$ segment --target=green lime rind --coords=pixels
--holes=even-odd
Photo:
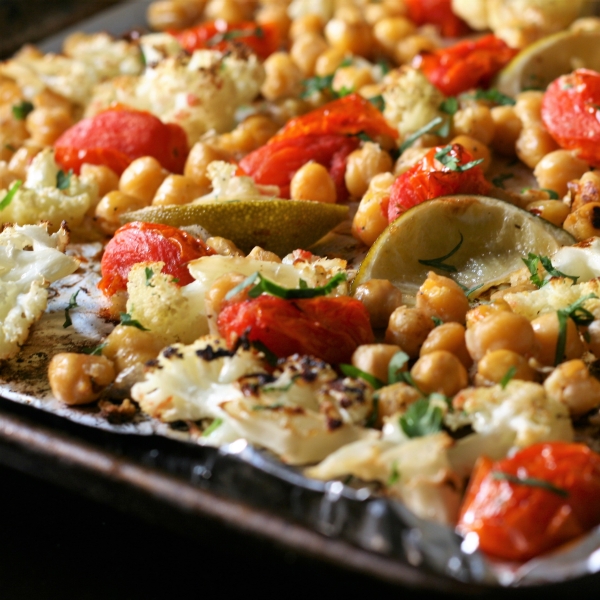
[[[299,248],[307,248],[348,217],[348,206],[296,200],[273,199],[269,200],[233,200],[208,202],[203,204],[149,207],[125,213],[120,217],[123,223],[139,221],[167,224],[178,227],[200,225],[213,235],[226,238],[232,241],[247,254],[257,245],[282,257]]]

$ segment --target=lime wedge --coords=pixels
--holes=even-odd
[[[411,302],[430,270],[452,278],[466,288],[482,285],[472,297],[501,282],[513,271],[524,266],[522,260],[530,252],[549,256],[562,246],[574,244],[574,238],[564,230],[526,211],[504,201],[482,196],[458,195],[429,200],[408,210],[386,228],[373,245],[362,263],[353,284],[353,289],[371,279],[388,279],[406,295],[407,304]]]
[[[243,251],[247,253],[257,245],[278,255],[283,256],[298,248],[307,248],[348,217],[348,206],[307,201],[279,199],[268,200],[237,200],[217,201],[203,204],[149,207],[135,211],[124,213],[121,217],[122,222],[141,221],[167,224],[179,227],[194,225],[201,225],[214,236],[220,236],[231,240]]]
[[[589,68],[597,71],[600,70],[600,31],[564,31],[545,37],[522,50],[497,76],[494,86],[506,95],[514,96],[520,92],[529,89],[538,89],[545,90],[549,83],[561,75],[569,73],[578,68]]]

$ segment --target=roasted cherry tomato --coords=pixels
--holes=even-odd
[[[600,73],[586,69],[579,69],[570,74],[562,76],[551,83],[544,95],[542,106],[542,119],[547,129],[561,147],[570,150],[574,150],[579,157],[596,167],[600,167]]]
[[[229,23],[220,19],[215,21],[203,23],[188,29],[170,32],[189,53],[199,49],[205,49],[226,50],[230,42],[242,43],[247,46],[260,58],[265,59],[279,48],[280,42],[278,30],[274,24],[260,24],[253,22]]]
[[[219,314],[217,323],[220,334],[226,339],[229,347],[233,348],[240,337],[245,336],[251,341],[259,341],[280,358],[297,353],[311,355],[332,364],[349,362],[354,351],[360,345],[374,342],[374,337],[366,308],[360,301],[346,296],[336,297],[320,297],[311,299],[287,300],[268,295],[262,295],[257,298],[234,302],[224,307]]]
[[[363,133],[372,138],[382,135],[397,138],[398,134],[397,130],[390,126],[381,113],[373,104],[356,93],[352,93],[337,100],[328,103],[319,108],[308,113],[290,120],[282,130],[268,142],[272,143],[304,135],[323,135],[332,134],[355,135]]]
[[[420,54],[413,60],[413,66],[422,70],[429,80],[434,85],[447,96],[454,96],[473,88],[487,88],[495,75],[516,55],[517,50],[511,48],[503,41],[493,35],[487,35],[477,40],[460,42],[448,48],[441,49],[434,52]]]
[[[583,444],[553,442],[535,444],[507,459],[494,462],[485,457],[479,459],[472,476],[458,521],[458,531],[464,535],[474,531],[478,536],[480,549],[490,555],[507,560],[524,561],[550,550],[588,531],[600,522],[600,456]]]
[[[416,25],[433,24],[439,27],[442,37],[458,37],[463,36],[471,31],[468,25],[452,11],[451,0],[403,0],[408,10],[408,16]]]
[[[469,165],[473,160],[472,155],[458,143],[444,147],[432,148],[418,163],[397,178],[392,185],[388,207],[388,218],[390,222],[408,209],[430,199],[459,193],[485,195],[489,192],[491,185],[485,178],[480,165]]]
[[[187,262],[200,257],[215,254],[202,241],[185,232],[169,225],[140,222],[132,222],[120,227],[106,246],[101,262],[102,278],[98,286],[108,297],[121,290],[126,290],[128,274],[133,265],[140,262],[164,262],[163,272],[171,275],[178,280],[179,285],[185,285],[194,281],[187,268]]]
[[[119,175],[134,159],[144,156],[152,156],[158,160],[164,168],[174,173],[182,173],[188,153],[188,145],[186,133],[180,126],[171,123],[166,124],[150,113],[123,107],[116,107],[80,121],[63,133],[54,144],[56,161],[65,169],[71,169],[78,174],[83,163],[108,166]]]
[[[312,135],[303,135],[267,144],[245,156],[239,163],[244,172],[251,176],[257,184],[279,186],[281,197],[288,198],[290,194],[290,182],[297,170],[310,161],[316,162],[326,167],[336,186],[337,200],[344,200],[349,196],[344,180],[346,165],[346,160],[349,154],[359,147],[359,139],[338,134],[320,135]]]

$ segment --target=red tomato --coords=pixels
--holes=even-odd
[[[188,153],[187,135],[182,128],[175,124],[165,124],[152,114],[124,107],[116,107],[80,121],[63,133],[54,144],[56,161],[66,170],[71,169],[78,174],[82,164],[87,163],[108,166],[120,175],[123,171],[134,159],[144,156],[152,156],[158,160],[164,168],[174,173],[182,173]]]
[[[433,24],[439,27],[441,35],[445,37],[458,37],[463,36],[471,31],[468,25],[452,11],[451,0],[404,0],[408,13],[409,18],[418,25]]]
[[[311,355],[332,364],[349,362],[354,351],[360,345],[374,342],[374,337],[366,308],[360,301],[346,296],[336,297],[320,297],[312,299],[286,300],[271,295],[262,295],[256,298],[232,303],[224,307],[219,314],[217,322],[220,334],[226,339],[228,345],[231,349],[242,335],[247,335],[250,341],[260,341],[270,350],[279,357],[286,357],[296,353]]]
[[[220,19],[215,21],[202,23],[194,27],[180,31],[169,31],[189,53],[199,49],[207,49],[226,50],[229,42],[239,42],[249,47],[260,58],[265,59],[279,48],[280,44],[278,29],[274,24],[259,24],[255,22],[229,23]]]
[[[106,246],[101,262],[102,277],[98,287],[108,296],[126,288],[129,271],[134,264],[141,262],[164,262],[163,272],[169,274],[178,279],[179,285],[185,285],[194,281],[187,268],[187,262],[200,257],[215,254],[202,241],[181,230],[168,225],[140,222],[132,222],[120,227]]]
[[[398,138],[398,131],[390,126],[381,113],[373,104],[356,93],[352,93],[301,116],[291,119],[279,133],[269,140],[269,144],[303,135],[322,135],[333,134],[356,135],[362,132],[372,138],[382,135]]]
[[[562,76],[551,83],[544,95],[542,106],[542,119],[547,129],[561,147],[570,150],[574,150],[579,157],[596,167],[600,167],[600,73],[586,69],[579,69],[570,74]]]
[[[550,550],[588,531],[600,522],[600,456],[583,444],[552,442],[535,444],[519,452],[511,458],[495,462],[485,457],[479,460],[474,470],[460,514],[457,529],[464,535],[473,531],[478,535],[480,548],[487,554],[507,560],[524,561]]]
[[[344,200],[349,196],[344,180],[347,156],[359,146],[359,139],[339,134],[327,135],[304,135],[267,144],[245,156],[239,163],[244,172],[251,176],[256,183],[264,185],[276,185],[280,187],[280,197],[288,198],[290,194],[290,182],[297,170],[310,161],[314,161],[326,167],[336,186],[337,200]]]
[[[457,194],[471,194],[486,195],[492,186],[485,178],[481,167],[477,165],[471,167],[463,171],[459,168],[474,160],[472,155],[458,143],[451,146],[432,148],[418,163],[397,178],[392,185],[388,207],[388,218],[390,223],[406,210],[425,201],[442,196]],[[446,152],[445,165],[437,159],[436,155],[440,156],[440,152]]]
[[[473,88],[481,87],[487,88],[495,75],[516,55],[517,50],[511,48],[502,40],[490,34],[474,41],[466,41],[460,42],[448,48],[441,49],[434,52],[420,54],[413,60],[413,66],[422,70],[429,80],[434,85],[447,96],[454,96]]]

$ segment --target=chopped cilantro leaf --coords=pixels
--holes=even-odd
[[[463,242],[464,238],[461,232],[459,232],[460,237],[460,241],[458,243],[450,252],[443,256],[432,259],[418,259],[418,262],[421,264],[442,270],[448,272],[457,272],[457,268],[455,266],[444,263],[443,261],[449,258],[455,254],[460,248]]]
[[[371,374],[364,371],[352,365],[348,364],[340,364],[339,367],[342,373],[348,377],[354,377],[352,378],[362,379],[368,383],[376,390],[384,386],[384,383],[376,377]]]
[[[65,309],[65,321],[63,324],[63,328],[67,328],[72,325],[72,321],[70,315],[70,310],[71,310],[78,306],[77,301],[77,296],[81,290],[77,290],[76,292],[71,295],[68,305]]]
[[[73,170],[71,169],[66,173],[62,170],[58,171],[56,179],[56,185],[57,189],[62,190],[68,189],[70,185],[72,174],[73,176]]]
[[[399,418],[399,424],[404,433],[410,438],[419,437],[439,432],[442,428],[443,413],[439,406],[435,406],[430,403],[428,399],[422,398],[410,405],[405,414]]]
[[[556,486],[550,482],[542,479],[526,477],[520,477],[516,475],[500,471],[491,471],[491,478],[498,480],[504,480],[514,484],[541,488],[565,498],[569,497],[569,492],[562,488]]]
[[[22,186],[23,182],[20,180],[16,180],[9,189],[6,194],[0,202],[0,211],[3,210],[10,205],[20,187]]]
[[[20,120],[24,120],[34,109],[34,105],[28,101],[24,100],[20,103],[12,106],[12,113],[15,119]]]
[[[126,326],[132,326],[137,328],[143,331],[150,331],[146,328],[138,321],[133,319],[129,313],[120,313],[120,324]]]

